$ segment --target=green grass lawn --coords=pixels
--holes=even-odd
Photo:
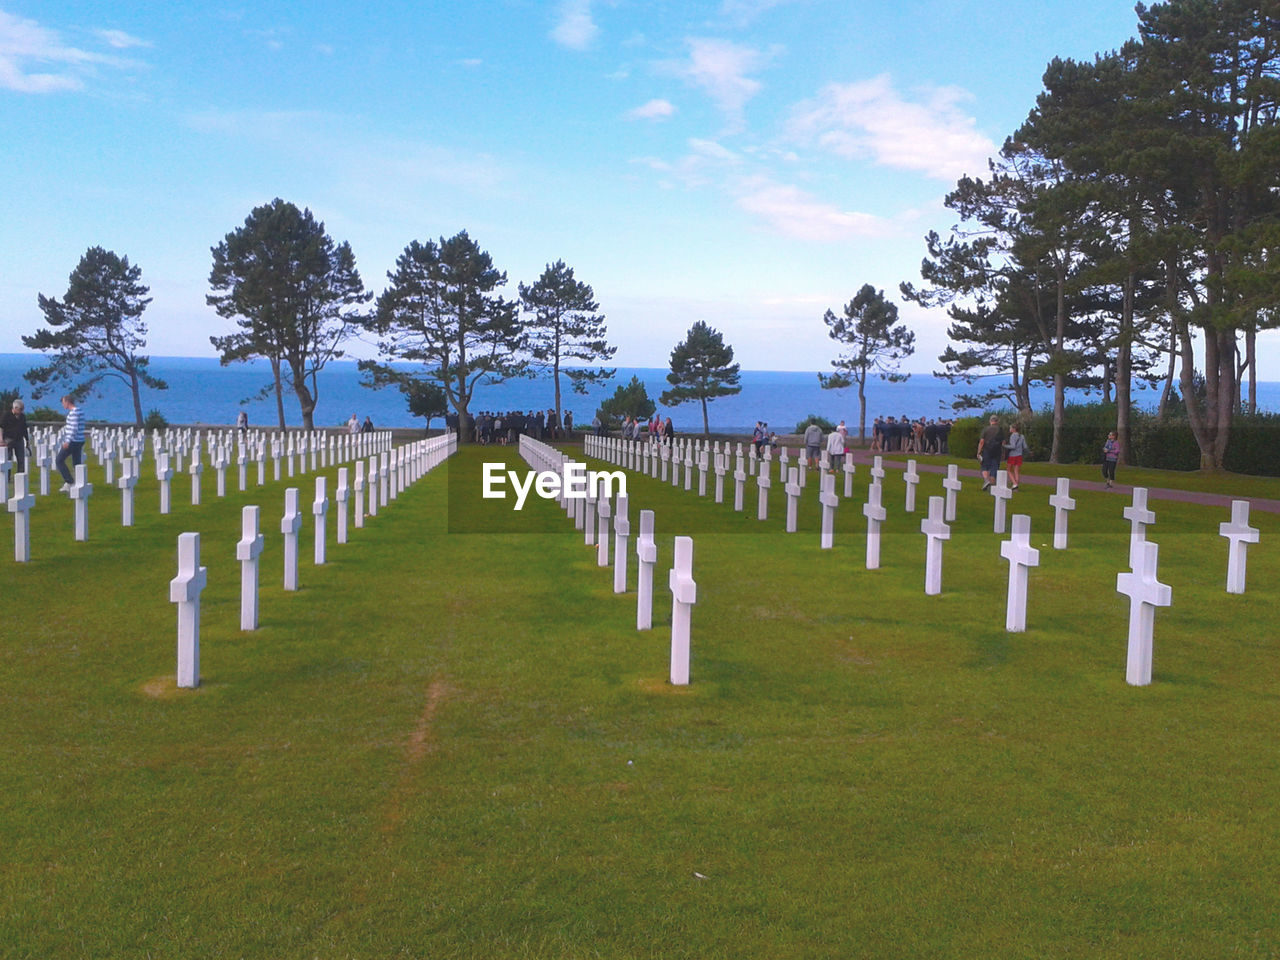
[[[1124,684],[1128,600],[1115,593],[1115,575],[1127,566],[1126,497],[1079,491],[1069,551],[1052,551],[1048,488],[1022,488],[1010,512],[1029,512],[1042,565],[1032,571],[1027,633],[1003,631],[1006,576],[988,498],[966,483],[938,597],[925,597],[920,516],[942,477],[923,476],[916,515],[903,513],[901,477],[889,475],[882,570],[863,569],[865,472],[837,517],[836,549],[820,551],[814,490],[807,491],[798,534],[782,533],[785,499],[775,484],[767,523],[756,521],[752,486],[744,515],[685,491],[633,475],[630,520],[653,508],[660,542],[653,631],[635,632],[635,555],[625,596],[556,505],[532,497],[522,512],[479,497],[482,460],[516,459],[513,449],[464,449],[337,546],[330,515],[329,564],[314,568],[306,518],[298,593],[281,590],[280,519],[285,481],[218,500],[207,476],[202,507],[187,506],[187,482],[174,486],[174,514],[159,518],[151,463],[139,491],[136,528],[119,527],[119,494],[100,485],[92,501],[91,542],[73,543],[70,503],[42,497],[33,514],[32,563],[11,564],[12,520],[0,521],[7,588],[0,656],[0,957],[1271,957],[1280,942],[1280,767],[1274,733],[1280,717],[1280,515],[1254,512],[1263,541],[1250,550],[1248,593],[1226,595],[1222,508],[1156,503],[1161,580],[1172,585],[1174,605],[1157,613],[1153,685]],[[200,689],[174,689],[175,609],[167,600],[179,532],[199,530],[210,583],[204,595]],[[695,537],[692,685],[668,685],[671,537]],[[263,505],[262,629],[239,632],[239,507]],[[308,504],[315,481],[295,478]]]

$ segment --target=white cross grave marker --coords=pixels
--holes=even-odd
[[[1000,555],[1010,563],[1006,613],[1006,632],[1023,632],[1026,628],[1026,614],[1029,567],[1039,566],[1039,551],[1030,546],[1030,515],[1015,514],[1012,519],[1012,538],[1001,544]]]
[[[173,470],[170,464],[170,456],[167,452],[158,454],[156,461],[157,478],[159,482],[160,492],[160,515],[167,515],[170,511],[170,485],[173,474]]]
[[[207,568],[200,565],[200,534],[193,532],[181,533],[178,539],[178,575],[170,581],[170,601],[178,606],[177,660],[176,683],[179,688],[196,688],[199,682],[200,595],[207,583]]]
[[[1249,526],[1250,502],[1243,500],[1233,500],[1232,505],[1232,517],[1230,522],[1221,523],[1219,527],[1219,535],[1229,540],[1229,548],[1226,591],[1233,594],[1244,594],[1246,578],[1247,545],[1251,543],[1259,543],[1260,529]]]
[[[948,464],[947,475],[942,484],[945,491],[945,521],[949,523],[955,521],[957,496],[962,487],[962,483],[958,475],[958,464]]]
[[[1151,684],[1152,672],[1154,619],[1156,606],[1171,606],[1171,587],[1157,581],[1158,545],[1142,540],[1137,543],[1136,555],[1130,557],[1137,562],[1132,571],[1117,574],[1117,592],[1130,597],[1130,607],[1126,680],[1131,685],[1142,686]]]
[[[696,599],[696,582],[692,579],[693,541],[688,537],[675,537],[674,548],[674,565],[669,574],[669,585],[672,595],[672,630],[670,680],[673,685],[687,685],[689,681],[691,611]]]
[[[1130,549],[1129,554],[1130,570],[1139,570],[1141,546],[1146,540],[1144,527],[1155,522],[1155,514],[1147,508],[1148,489],[1141,487],[1134,487],[1132,493],[1132,505],[1123,509],[1123,516],[1131,522]]]
[[[1008,484],[1008,475],[1006,470],[997,470],[996,483],[989,489],[994,500],[994,532],[998,534],[1005,533],[1007,522],[1007,505],[1012,496],[1012,490]]]
[[[315,499],[312,506],[312,511],[314,518],[314,564],[323,565],[326,561],[326,519],[329,507],[329,501],[327,497],[327,478],[323,476],[316,476]]]
[[[640,516],[640,531],[636,546],[638,566],[637,630],[646,630],[652,627],[652,610],[653,574],[657,559],[657,549],[654,537],[654,512],[650,510],[642,510]]]
[[[909,459],[903,477],[906,485],[905,502],[905,512],[911,513],[915,512],[916,489],[920,479],[917,469],[916,459]]]
[[[75,501],[75,512],[74,521],[75,533],[74,540],[79,541],[87,541],[89,517],[88,512],[88,498],[93,494],[93,485],[88,482],[87,464],[81,463],[75,469],[75,482],[68,495]]]
[[[204,468],[200,458],[198,447],[193,454],[193,459],[189,467],[189,471],[191,478],[191,505],[200,505],[201,501],[201,477]]]
[[[1058,550],[1066,549],[1068,544],[1068,512],[1076,509],[1076,500],[1070,496],[1070,478],[1062,477],[1057,479],[1056,492],[1049,499],[1049,504],[1054,508],[1054,528],[1053,549]]]
[[[616,500],[616,509],[614,519],[614,583],[613,588],[615,593],[624,593],[626,589],[627,573],[627,541],[630,535],[630,525],[628,515],[628,497],[620,493]]]
[[[122,475],[118,481],[122,494],[121,500],[122,506],[122,526],[128,527],[133,526],[134,518],[134,490],[138,480],[138,461],[132,457],[126,457],[123,463]]]
[[[354,527],[363,528],[365,492],[366,483],[365,476],[365,461],[357,460],[355,464],[354,499]]]
[[[820,475],[820,487],[819,502],[822,508],[821,521],[820,549],[831,549],[833,545],[834,517],[839,500],[835,492],[835,479],[834,475],[824,473]]]
[[[887,511],[882,504],[882,487],[878,482],[868,486],[868,501],[863,507],[863,512],[867,519],[866,558],[866,569],[880,569],[881,525],[887,517]]]
[[[726,454],[717,451],[714,458],[714,471],[715,475],[714,498],[714,502],[718,504],[723,503],[724,495],[724,482],[726,471]]]
[[[872,482],[878,484],[885,478],[886,472],[883,466],[883,459],[880,455],[873,458],[873,465],[870,471],[870,475],[872,478]]]
[[[734,510],[741,513],[744,509],[744,491],[747,474],[744,465],[743,458],[739,455],[736,460],[736,468],[733,475],[735,484],[734,503]]]
[[[348,469],[340,466],[337,473],[337,487],[335,493],[335,501],[337,505],[337,544],[344,544],[348,542],[348,503],[350,496],[350,491],[348,483]]]
[[[797,514],[799,499],[801,492],[798,480],[798,468],[792,467],[788,469],[787,481],[784,487],[787,499],[785,532],[796,532],[797,526]]]
[[[285,492],[285,512],[281,522],[281,532],[283,536],[284,554],[284,581],[283,590],[295,592],[298,588],[298,539],[302,521],[302,516],[299,509],[299,488],[287,488]]]
[[[609,522],[611,515],[611,506],[609,498],[601,492],[597,497],[597,563],[598,567],[607,567],[609,563],[609,548],[610,544],[609,529]],[[603,478],[599,483],[604,484]]]
[[[844,495],[845,499],[851,499],[853,495],[853,479],[856,468],[853,459],[852,454],[843,457],[844,489]]]
[[[259,558],[264,548],[265,537],[259,531],[259,507],[254,504],[242,507],[242,539],[237,543],[236,558],[241,562],[241,608],[240,627],[242,631],[256,630],[258,623]]]
[[[770,476],[770,459],[767,455],[759,462],[757,479],[758,493],[758,520],[763,521],[767,520],[768,512],[768,494],[772,482]]]
[[[942,497],[929,497],[928,517],[921,522],[921,530],[927,538],[925,595],[937,595],[941,593],[942,570],[942,543],[950,538],[950,528],[944,521],[944,505]]]
[[[15,476],[13,496],[7,500],[7,510],[14,515],[14,540],[15,562],[28,562],[30,558],[30,511],[35,503],[35,496],[28,492],[30,473],[20,473]]]

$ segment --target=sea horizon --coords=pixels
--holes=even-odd
[[[151,374],[169,383],[169,390],[141,389],[143,416],[155,409],[172,425],[231,426],[242,408],[254,426],[279,427],[273,391],[264,398],[260,392],[271,383],[270,365],[261,360],[222,366],[217,358],[151,356]],[[787,433],[812,413],[837,423],[843,418],[853,434],[858,430],[859,408],[856,386],[840,390],[825,390],[818,385],[818,371],[741,370],[741,393],[707,402],[711,430],[723,433],[749,432],[760,419],[776,432]],[[355,359],[332,361],[320,374],[315,426],[340,426],[354,413],[363,421],[367,415],[377,427],[422,428],[426,421],[409,414],[404,396],[395,387],[375,390],[362,386]],[[956,384],[929,374],[914,374],[898,384],[876,379],[867,385],[866,421],[868,432],[875,416],[942,418],[978,414],[982,409],[954,410],[951,405],[957,395],[985,392],[983,381],[993,383],[1007,379],[1000,376],[983,377],[974,385]],[[554,407],[554,388],[549,375],[478,385],[469,408],[471,413],[545,410]],[[617,367],[615,377],[580,394],[571,391],[567,378],[561,378],[562,409],[573,411],[575,426],[587,427],[600,403],[636,375],[655,402],[667,385],[665,368]],[[134,419],[132,400],[124,382],[108,377],[84,403],[89,420],[132,423]],[[30,413],[40,406],[56,407],[61,387],[35,400],[22,374],[40,363],[35,354],[0,353],[0,389],[20,389]],[[702,408],[696,401],[672,407],[657,406],[663,417],[670,416],[677,432],[702,432]],[[1280,382],[1258,381],[1259,410],[1280,410]],[[1134,402],[1139,408],[1155,410],[1161,389],[1135,385]],[[302,426],[298,401],[286,385],[284,400],[286,427]],[[1068,390],[1069,403],[1100,402],[1101,391]],[[1031,391],[1036,410],[1052,405],[1052,388],[1038,387]],[[993,403],[988,409],[1008,408],[1009,404]]]

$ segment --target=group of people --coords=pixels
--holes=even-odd
[[[841,420],[834,430],[830,431],[824,439],[822,427],[813,421],[807,425],[803,435],[803,441],[805,448],[806,462],[810,468],[820,468],[821,453],[824,449],[828,455],[829,467],[833,473],[843,468],[843,460],[846,450],[848,431],[844,420]]]
[[[1019,487],[1021,470],[1027,450],[1026,440],[1016,422],[1011,424],[1006,435],[997,415],[991,415],[979,439],[977,455],[981,462],[982,490],[987,490],[995,483],[1002,460],[1006,463],[1010,487],[1015,490]],[[1102,448],[1102,470],[1106,488],[1113,488],[1121,449],[1115,430],[1109,432]]]
[[[85,440],[84,413],[69,394],[61,397],[61,404],[67,415],[58,436],[58,451],[55,457],[55,465],[64,481],[60,492],[68,492],[74,482],[73,469],[83,461],[83,451]],[[32,448],[32,439],[25,412],[25,402],[16,397],[0,419],[0,435],[10,458],[19,473],[26,472],[28,455]]]
[[[908,452],[924,454],[947,454],[949,450],[949,436],[953,422],[948,419],[926,419],[922,417],[913,420],[905,415],[901,418],[877,416],[873,422],[871,452]]]
[[[514,444],[523,433],[537,440],[564,439],[573,431],[573,411],[564,411],[563,426],[553,407],[545,410],[523,412],[518,410],[503,412],[481,411],[472,418],[473,441],[482,444]],[[456,432],[459,428],[459,416],[452,412],[446,415],[446,427]]]
[[[648,421],[629,415],[624,416],[621,428],[622,439],[638,440],[645,436],[652,437],[662,442],[669,442],[675,437],[675,429],[671,417],[663,419],[655,413]],[[604,435],[604,425],[598,414],[593,420],[593,427],[597,435]]]
[[[373,432],[374,426],[370,416],[367,415],[363,423],[359,419],[357,414],[353,412],[351,416],[345,424],[348,435],[355,435],[361,433],[368,433]]]

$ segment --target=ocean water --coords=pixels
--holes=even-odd
[[[169,390],[142,389],[143,414],[155,408],[172,424],[232,424],[243,405],[253,425],[275,426],[277,419],[274,397],[254,399],[272,379],[265,360],[222,367],[215,358],[153,357],[152,372],[169,383]],[[816,372],[742,371],[740,394],[711,401],[707,406],[711,429],[720,432],[747,432],[761,419],[779,433],[788,432],[812,412],[836,422],[843,418],[856,434],[859,411],[856,387],[832,391],[820,389]],[[402,394],[396,389],[371,390],[362,386],[355,361],[336,361],[321,372],[315,422],[319,426],[338,426],[354,412],[362,420],[368,415],[378,427],[423,427],[424,421],[409,414]],[[956,392],[980,392],[979,387],[956,387],[933,376],[916,374],[900,384],[875,380],[867,386],[867,426],[878,415],[939,417],[950,414]],[[554,388],[548,376],[477,387],[470,411],[537,410],[554,406]],[[577,425],[588,425],[599,402],[634,375],[640,378],[654,401],[667,386],[664,369],[619,367],[614,379],[584,395],[572,393],[562,380],[562,407],[572,411]],[[89,419],[132,422],[132,403],[125,385],[109,377],[84,407]],[[0,354],[0,389],[19,388],[28,402],[28,411],[39,405],[57,406],[57,392],[35,401],[21,375],[40,360],[32,354]],[[702,432],[701,407],[696,402],[658,410],[671,418],[678,432]],[[1266,410],[1280,410],[1280,382],[1259,382],[1259,405]],[[285,413],[288,426],[302,425],[297,400],[286,388]],[[1154,409],[1160,397],[1157,390],[1140,390],[1134,395],[1137,405]],[[1032,392],[1036,407],[1052,404],[1052,389],[1044,388]],[[1082,402],[1100,399],[1074,390],[1070,398]]]

